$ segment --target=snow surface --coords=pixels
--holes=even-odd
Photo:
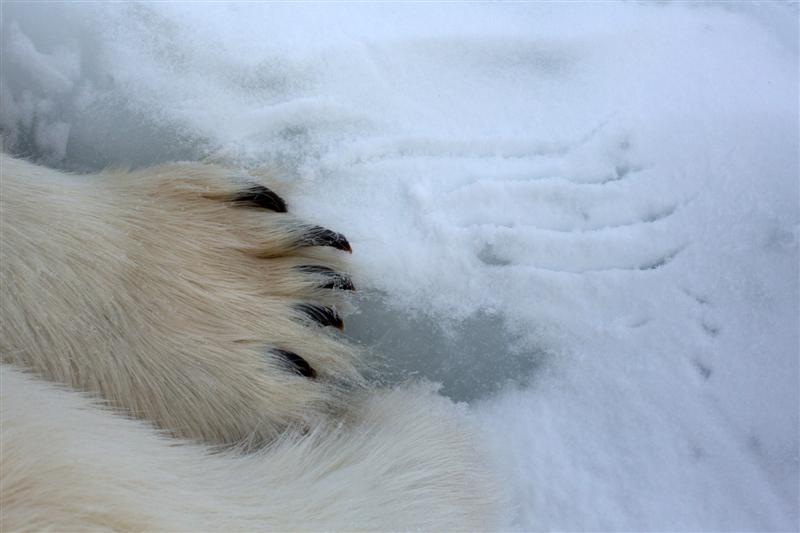
[[[471,403],[510,495],[509,528],[524,530],[798,530],[798,371],[800,211],[798,185],[798,4],[665,4],[462,4],[440,3],[386,4],[82,4],[6,3],[2,5],[2,128],[7,148],[58,167],[74,169],[211,157],[250,166],[271,165],[296,189],[294,211],[345,233],[354,245],[360,313],[349,318],[350,335],[385,354],[385,371],[394,381],[420,375],[443,383],[443,394]]]

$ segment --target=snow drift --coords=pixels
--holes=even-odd
[[[273,166],[295,187],[298,213],[345,232],[355,247],[362,300],[348,324],[350,335],[382,352],[389,380],[421,376],[443,383],[443,394],[470,402],[515,502],[508,519],[514,529],[605,530],[795,530],[798,525],[798,249],[800,238],[798,195],[798,9],[796,4],[636,5],[478,4],[262,4],[47,4],[3,4],[1,128],[6,149],[57,167],[80,170],[182,159],[222,159],[246,166]]]

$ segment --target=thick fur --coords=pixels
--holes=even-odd
[[[0,516],[2,530],[83,529],[143,530],[364,529],[488,530],[496,526],[496,494],[474,448],[467,415],[426,388],[374,392],[359,376],[359,352],[335,337],[341,293],[353,287],[343,271],[344,236],[298,220],[287,212],[276,188],[210,165],[178,164],[136,172],[110,172],[93,176],[68,175],[2,155],[0,162],[0,286],[2,374]]]
[[[3,362],[29,368],[45,378],[98,394],[115,406],[181,436],[221,444],[269,441],[287,426],[332,406],[342,389],[360,385],[354,349],[331,337],[330,328],[315,327],[294,306],[304,303],[337,304],[339,291],[320,289],[320,279],[295,268],[308,264],[337,267],[342,253],[330,247],[301,246],[305,234],[314,228],[286,214],[230,201],[254,184],[211,165],[171,165],[135,173],[113,172],[95,176],[67,175],[3,156],[1,200],[3,235],[0,351]],[[272,353],[271,349],[297,353],[316,371],[317,379],[306,379],[286,367],[286,360]]]
[[[33,531],[52,529],[71,531],[92,529],[161,531],[306,530],[486,530],[494,527],[491,500],[483,492],[488,486],[458,409],[425,389],[380,393],[354,407],[354,423],[337,426],[318,426],[306,434],[287,434],[263,450],[245,455],[220,454],[210,456],[194,445],[176,446],[173,440],[159,436],[144,425],[109,414],[73,392],[62,391],[7,368],[3,370],[2,417],[2,529]]]

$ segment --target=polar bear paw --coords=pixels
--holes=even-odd
[[[364,385],[358,368],[361,354],[338,336],[344,324],[340,313],[346,293],[355,289],[344,262],[352,246],[342,234],[296,218],[275,185],[243,177],[221,167],[198,164],[176,164],[133,172],[108,172],[94,176],[68,175],[3,156],[3,221],[26,239],[8,248],[2,269],[3,295],[2,360],[26,368],[52,380],[97,394],[114,406],[179,436],[219,445],[261,446],[291,426],[302,427],[345,407],[345,400]]]

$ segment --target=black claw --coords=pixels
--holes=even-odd
[[[299,374],[312,379],[316,377],[316,371],[309,365],[307,361],[295,353],[288,351],[278,349],[274,349],[270,352],[282,358]]]
[[[319,226],[313,226],[305,233],[301,239],[301,245],[306,246],[329,246],[351,253],[352,251],[350,244],[342,234],[329,230]]]
[[[332,326],[342,330],[343,328],[343,322],[341,318],[335,310],[331,308],[319,305],[311,304],[298,304],[294,307],[305,314],[311,319],[323,326]]]
[[[260,185],[256,185],[237,194],[231,201],[237,204],[258,207],[271,210],[276,212],[283,213],[287,212],[287,207],[285,201],[275,193],[266,187]]]
[[[355,288],[350,277],[345,274],[337,272],[330,268],[318,265],[303,265],[295,267],[296,270],[309,274],[316,274],[324,276],[329,279],[318,287],[328,289],[336,289],[354,291]]]

